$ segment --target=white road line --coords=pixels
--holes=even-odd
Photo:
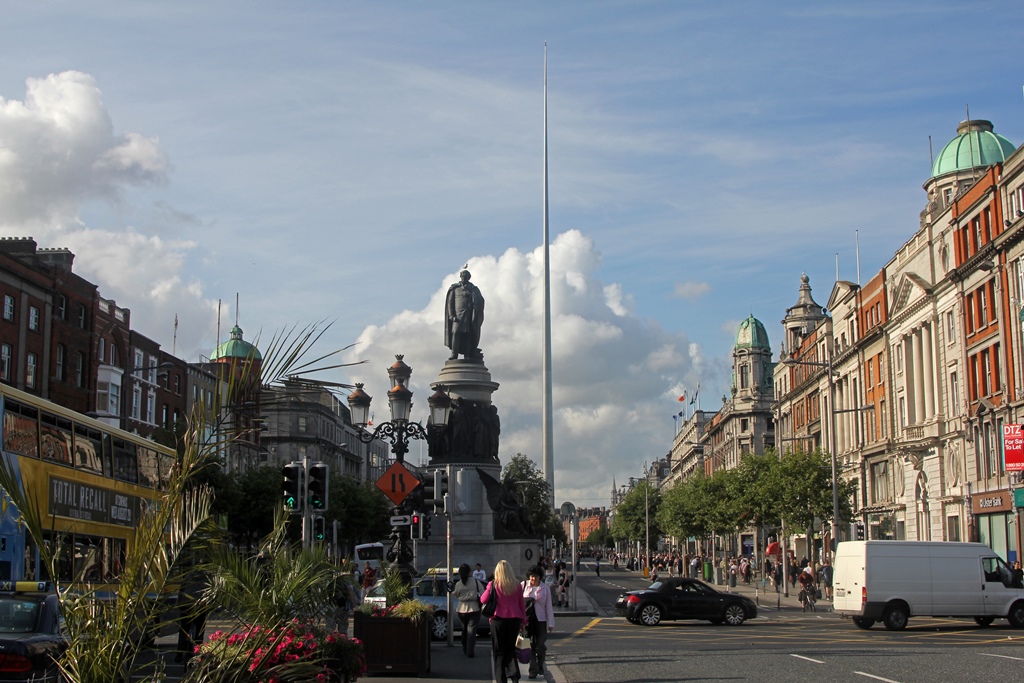
[[[791,654],[790,656],[811,662],[820,664],[824,664],[824,661],[814,659],[796,654]]]
[[[880,681],[882,681],[885,683],[899,683],[899,682],[877,676],[863,672],[858,671],[854,671],[854,673],[863,676]]]
[[[983,653],[978,653],[982,656],[988,656],[993,657],[1004,658],[1019,661],[1024,661],[1024,659],[1016,657],[995,654]]]

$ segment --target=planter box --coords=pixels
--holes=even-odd
[[[430,650],[430,619],[424,618],[418,621],[397,617],[372,617],[359,612],[354,612],[353,635],[363,643],[368,673],[411,673],[419,676],[428,673],[431,665]]]

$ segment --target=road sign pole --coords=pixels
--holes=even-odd
[[[447,585],[451,586],[454,579],[451,573],[452,561],[452,517],[450,507],[448,504],[450,500],[448,493],[444,493],[443,498],[445,503],[444,508],[444,514],[446,521],[446,567]],[[447,636],[447,647],[453,647],[453,623],[452,596],[450,589],[447,596],[447,617],[448,621]],[[451,480],[451,463],[447,463],[446,467],[449,483]]]
[[[312,528],[311,530],[310,506],[308,503],[309,480],[308,471],[309,473],[308,456],[304,455],[302,461],[302,469],[303,473],[301,494],[303,503],[302,510],[301,533],[301,548],[306,549],[310,548],[309,540],[311,537]]]

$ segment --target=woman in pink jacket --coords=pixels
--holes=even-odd
[[[526,629],[527,622],[522,588],[518,582],[508,561],[502,560],[497,563],[494,573],[494,580],[490,582],[481,597],[481,604],[487,604],[493,590],[498,597],[494,616],[490,619],[492,646],[492,676],[496,683],[519,683],[520,674],[515,651],[515,646],[518,635]]]

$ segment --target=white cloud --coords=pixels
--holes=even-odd
[[[664,456],[672,434],[672,414],[678,410],[672,393],[684,380],[696,386],[691,350],[683,334],[670,333],[618,306],[622,286],[602,283],[599,257],[592,241],[575,229],[559,235],[551,245],[553,362],[556,498],[591,505],[607,504],[613,476],[623,480],[647,461]],[[493,398],[502,418],[501,457],[503,464],[518,451],[540,462],[542,437],[540,431],[543,310],[542,253],[540,247],[527,254],[511,248],[499,257],[477,257],[468,261],[473,280],[486,299],[481,345],[492,378],[501,385]],[[352,380],[364,382],[375,398],[375,410],[386,411],[386,369],[398,352],[414,370],[411,382],[420,419],[424,419],[425,398],[449,351],[442,344],[442,303],[448,284],[458,279],[454,271],[441,282],[422,311],[403,311],[382,325],[366,327],[349,359],[370,361],[352,370]],[[608,301],[609,288],[619,293]]]
[[[0,98],[0,230],[3,234],[34,237],[40,247],[68,247],[76,256],[74,272],[100,285],[100,294],[132,310],[132,327],[171,349],[176,315],[187,345],[176,350],[178,355],[197,360],[198,352],[208,353],[216,341],[208,337],[215,324],[216,302],[203,299],[203,287],[197,279],[183,277],[189,255],[199,246],[193,241],[148,235],[133,228],[110,229],[86,226],[78,214],[84,204],[94,201],[121,203],[127,188],[166,183],[169,163],[157,140],[135,132],[117,133],[94,77],[81,72],[67,71],[27,80],[24,101]],[[160,204],[165,226],[183,221],[184,214]]]
[[[712,291],[709,283],[705,282],[700,282],[688,281],[681,283],[676,283],[673,294],[676,297],[691,301],[695,301]]]

